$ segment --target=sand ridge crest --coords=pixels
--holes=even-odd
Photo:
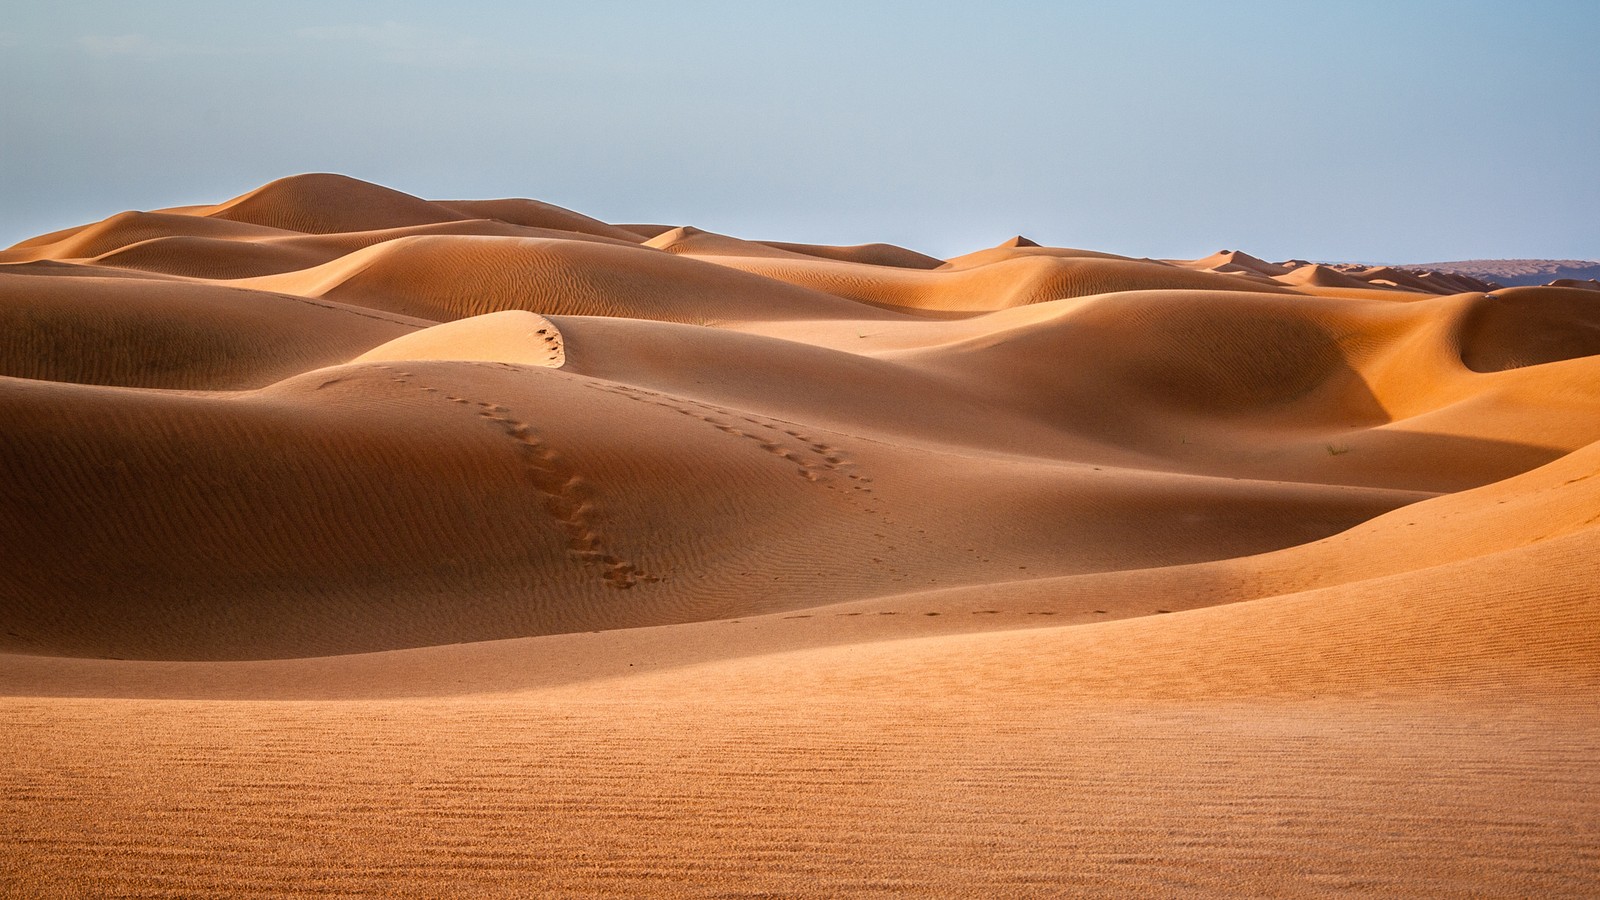
[[[1486,895],[1585,894],[1596,868],[1582,837],[1597,815],[1595,688],[1600,687],[1600,308],[1582,284],[1499,288],[1460,270],[1265,260],[1235,249],[1192,260],[1143,259],[1014,239],[944,261],[892,244],[829,245],[750,240],[689,226],[618,225],[533,199],[432,201],[336,174],[286,177],[218,205],[123,213],[0,250],[0,732],[0,893],[281,894],[301,890],[506,894],[536,882],[553,893],[644,895],[687,884],[784,894],[1415,893],[1421,877]],[[1310,853],[1328,873],[1278,863]]]
[[[1154,261],[1043,247],[1019,236],[980,256],[928,268],[888,250],[757,243],[685,226],[644,235],[533,200],[432,202],[339,175],[285,178],[215,207],[129,214],[33,243],[0,276],[15,353],[5,364],[11,471],[29,487],[6,506],[14,546],[7,604],[24,625],[8,646],[58,652],[157,657],[169,646],[197,658],[306,655],[415,646],[469,639],[531,637],[577,628],[659,625],[863,602],[882,595],[1225,560],[1316,541],[1421,498],[1492,484],[1600,440],[1592,415],[1597,329],[1583,291],[1548,287],[1439,297],[1420,288],[1396,301],[1293,291],[1371,285],[1335,269],[1294,261],[1279,266],[1232,249],[1195,261]],[[122,268],[52,262],[94,251],[125,257],[147,247],[172,260],[298,252],[324,261],[247,279],[176,275],[174,263],[111,279]],[[105,485],[88,570],[60,580],[48,535],[65,534]],[[398,589],[410,596],[393,632],[358,637],[357,597]],[[131,560],[232,534],[241,542],[215,552],[206,575]],[[46,629],[35,591],[46,590],[85,616]],[[284,618],[288,596],[316,597],[317,631]],[[482,598],[454,613],[426,606],[473,593]],[[604,586],[649,599],[607,608]],[[352,523],[362,549],[341,546],[336,523]],[[229,615],[245,625],[230,635],[206,632]],[[341,485],[296,499],[292,483]],[[113,536],[131,522],[147,522],[137,542]],[[501,519],[520,502],[546,515]],[[159,389],[134,398],[95,385]],[[787,506],[758,514],[754,494]],[[295,557],[320,540],[315,566]],[[120,425],[88,427],[90,411]],[[1395,269],[1365,272],[1412,284]],[[59,277],[25,277],[45,265]]]

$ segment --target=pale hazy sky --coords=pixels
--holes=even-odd
[[[0,1],[0,245],[126,210],[219,201],[286,174],[332,170],[431,198],[532,196],[613,221],[686,223],[745,237],[847,243],[884,239],[943,256],[988,245],[1020,232],[1046,243],[1152,256],[1194,256],[1236,246],[1262,256],[1409,262],[1480,257],[1600,258],[1600,0],[1273,2],[700,3],[25,2]]]

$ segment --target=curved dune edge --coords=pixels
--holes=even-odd
[[[50,837],[49,854],[26,842],[11,860],[33,888],[97,883],[185,895],[227,884],[292,888],[308,876],[351,893],[394,884],[493,896],[529,878],[567,893],[647,892],[664,882],[830,896],[877,895],[842,873],[870,866],[903,890],[993,894],[1071,882],[1093,892],[1233,894],[1242,882],[1317,894],[1336,876],[1387,895],[1446,876],[1483,893],[1513,895],[1533,882],[1567,894],[1590,882],[1583,832],[1596,811],[1594,692],[1600,685],[1600,618],[1590,577],[1600,535],[1587,478],[1525,486],[1550,496],[1539,512],[1583,513],[1562,535],[1491,553],[1516,533],[1483,534],[1466,559],[1282,595],[1151,615],[1152,600],[1224,601],[1238,594],[1194,597],[1198,573],[1166,569],[920,595],[764,617],[275,663],[139,663],[0,656],[0,722],[16,730],[0,780],[29,833]],[[1421,865],[1394,842],[1449,846],[1466,836],[1519,862],[1442,854]],[[225,854],[237,833],[275,854],[266,874],[240,876]],[[984,850],[959,871],[919,849],[949,833]],[[174,837],[156,804],[199,793],[209,798],[183,813],[206,833]],[[1325,875],[1282,853],[1331,835],[1338,850],[1311,854]],[[1021,868],[994,852],[1020,843],[1045,857]],[[1447,522],[1449,496],[1399,512]],[[110,833],[122,848],[117,855],[58,853],[104,841]],[[794,871],[762,864],[799,839]],[[307,854],[307,821],[339,839]],[[1275,554],[1300,575],[1315,564],[1294,548]],[[78,792],[83,771],[98,774],[92,812]],[[796,797],[774,801],[774,780],[794,785]],[[1182,861],[1170,869],[1139,855],[1154,852]],[[585,861],[601,847],[610,854],[603,870]],[[1249,580],[1250,560],[1221,585]],[[558,824],[562,843],[532,839]],[[198,857],[170,862],[174,842]]]
[[[944,261],[895,246],[759,242],[691,227],[612,224],[531,199],[433,201],[337,175],[292,176],[216,205],[125,213],[0,250],[0,735],[0,896],[654,896],[695,892],[721,896],[1586,896],[1594,893],[1593,823],[1600,820],[1600,587],[1600,309],[1579,285],[1505,289],[1448,273],[1264,259],[1233,250],[1194,260],[1144,259],[1013,239]]]
[[[1034,683],[1054,697],[1161,699],[1367,696],[1438,689],[1510,694],[1600,683],[1600,604],[1594,603],[1588,561],[1600,542],[1600,446],[1599,442],[1555,463],[1498,484],[1414,504],[1327,539],[1258,556],[1170,567],[1042,578],[912,592],[738,618],[736,630],[725,620],[300,660],[212,663],[106,661],[0,654],[0,687],[19,695],[255,699],[447,696],[607,687],[611,680],[627,678],[629,694],[703,690],[712,680],[733,679],[767,696],[860,692],[870,680],[892,685],[898,698]],[[1480,586],[1499,572],[1518,586],[1511,595],[1485,594]],[[1523,535],[1532,528],[1543,535],[1530,544]]]
[[[126,214],[18,244],[0,263],[0,323],[13,337],[0,357],[0,416],[11,488],[0,500],[0,609],[8,623],[0,653],[204,661],[307,658],[778,616],[905,596],[1030,597],[1089,589],[1126,614],[1302,593],[1402,573],[1394,554],[1443,566],[1471,562],[1409,537],[1357,552],[1344,538],[1385,527],[1395,509],[1457,503],[1584,453],[1600,436],[1600,327],[1587,291],[1550,286],[1440,295],[1417,273],[1268,262],[1235,250],[1192,261],[1139,259],[1013,240],[945,262],[878,244],[849,248],[748,241],[691,227],[617,227],[536,200],[431,201],[339,175],[286,178],[217,205]],[[1343,580],[1244,588],[1241,573],[1266,552],[1300,553]],[[1124,577],[1164,597],[1142,605],[1106,593]],[[1148,587],[1167,577],[1197,578],[1211,587]],[[1484,506],[1503,519],[1518,487]],[[1526,543],[1550,538],[1547,525],[1528,520]],[[254,266],[274,271],[246,278],[213,276]],[[1429,526],[1448,532],[1477,512]]]
[[[724,618],[937,585],[1198,561],[1266,550],[1330,534],[1428,495],[1418,491],[1231,478],[920,446],[885,432],[849,433],[760,410],[711,402],[540,365],[404,358],[324,368],[259,391],[217,396],[0,380],[0,419],[8,424],[10,474],[49,502],[20,500],[0,522],[14,561],[0,576],[11,626],[3,645],[36,653],[147,658],[226,659],[303,656]],[[974,488],[990,501],[975,507]]]
[[[412,360],[439,360],[490,361],[558,368],[565,363],[564,343],[558,327],[549,318],[524,311],[508,310],[442,324],[392,340],[369,350],[351,361],[355,363]]]

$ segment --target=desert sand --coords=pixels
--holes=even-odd
[[[737,238],[690,226],[611,224],[535,200],[430,201],[342,176],[305,174],[216,205],[124,213],[0,250],[0,895],[15,896],[1588,896],[1600,886],[1600,294],[1574,286],[1495,287],[1452,272],[1268,261],[1234,250],[1188,261],[1039,246],[1022,235],[947,261],[891,245],[827,246]]]

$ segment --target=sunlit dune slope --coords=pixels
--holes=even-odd
[[[768,246],[805,255],[848,262],[916,269],[933,269],[944,265],[944,261],[893,244],[877,243],[847,246],[821,245],[771,241],[764,241]]]
[[[1231,251],[1195,261],[1140,260],[1015,240],[944,263],[884,244],[850,248],[754,242],[691,228],[616,227],[536,200],[429,201],[339,175],[286,178],[222,204],[116,216],[18,245],[0,266],[0,320],[9,335],[0,390],[5,442],[5,648],[24,653],[183,659],[291,658],[783,614],[937,590],[1043,596],[1061,579],[1093,592],[1110,617],[1333,588],[1286,578],[1271,560],[1229,568],[1266,550],[1320,557],[1323,539],[1408,504],[1513,479],[1600,440],[1599,333],[1589,292],[1551,287],[1450,295],[1400,290],[1423,275],[1374,269],[1363,276]],[[1386,572],[1381,553],[1339,551],[1306,571]],[[1158,603],[1129,600],[1136,588],[1201,572],[1215,589],[1163,587]],[[1433,558],[1405,541],[1405,559]]]
[[[75,259],[92,258],[142,241],[184,239],[259,241],[294,234],[289,230],[250,223],[163,212],[128,211],[88,225],[67,229],[22,242],[5,251],[0,251],[0,262],[18,262],[42,259]]]
[[[626,228],[609,224],[561,207],[531,199],[502,199],[494,200],[437,201],[435,205],[475,218],[488,219],[519,226],[564,232],[570,235],[583,234],[632,243],[640,243],[640,236]]]
[[[1136,289],[1279,290],[1273,283],[1253,284],[1207,272],[1195,272],[1154,262],[1083,257],[1059,257],[1039,255],[1012,256],[979,266],[932,270],[896,269],[830,260],[797,260],[706,254],[700,258],[769,278],[879,307],[947,314],[972,314],[1065,298]]]
[[[359,249],[405,237],[437,235],[469,235],[532,238],[542,238],[622,244],[630,243],[607,237],[518,225],[483,218],[356,232],[308,235],[292,234],[253,242],[195,237],[154,238],[129,244],[93,257],[95,264],[207,279],[234,279],[280,274],[314,267],[336,260]]]
[[[365,350],[427,326],[427,322],[309,298],[177,280],[113,277],[91,267],[63,277],[41,277],[17,272],[20,267],[0,266],[0,329],[7,337],[0,345],[0,375],[49,381],[171,389],[223,390],[262,386],[319,366],[342,362]]]
[[[731,320],[859,316],[872,317],[873,312],[830,295],[646,248],[600,244],[590,241],[464,236],[404,237],[356,251],[322,266],[300,272],[234,282],[242,286],[301,294],[441,321],[511,309],[550,314],[622,316],[702,324]]]
[[[12,380],[0,392],[8,437],[5,541],[13,560],[4,574],[15,647],[57,654],[191,658],[313,655],[743,615],[930,585],[1190,561],[1253,552],[1326,535],[1419,496],[1396,492],[1108,470],[1064,462],[967,456],[897,447],[889,434],[851,435],[699,401],[540,368],[497,363],[393,362],[326,368],[247,396],[177,396]]]
[[[745,628],[730,629],[724,620],[341,657],[208,667],[0,656],[0,679],[45,694],[247,697],[361,697],[521,691],[659,673],[656,690],[704,693],[712,680],[761,685],[762,695],[793,694],[796,698],[862,693],[877,671],[940,671],[927,685],[896,685],[892,695],[928,698],[979,684],[1040,682],[1054,698],[1300,697],[1405,693],[1430,684],[1495,691],[1600,681],[1600,639],[1588,563],[1600,534],[1600,443],[1547,466],[1494,485],[1413,504],[1326,539],[1259,555],[1164,567],[1045,577],[1026,569],[976,585],[886,592],[868,599],[810,607],[805,614],[738,615]],[[1515,591],[1484,591],[1497,572],[1512,574]],[[864,657],[860,645],[914,638],[918,642],[888,644]],[[1006,655],[1024,645],[1025,666]],[[1044,630],[1029,638],[1016,629]]]
[[[382,344],[357,357],[354,362],[415,361],[429,360],[485,361],[561,368],[566,362],[563,335],[549,318],[519,310],[508,310],[436,325]]]
[[[24,896],[968,896],[1592,896],[1600,877],[1591,837],[1600,815],[1600,579],[1600,294],[1574,285],[1500,289],[1451,272],[1221,254],[1159,261],[1013,239],[944,261],[892,245],[761,242],[690,227],[612,224],[531,199],[433,201],[337,175],[299,175],[214,204],[121,214],[0,250],[0,848],[0,894]]]
[[[395,190],[336,174],[308,174],[281,179],[201,212],[204,217],[252,224],[311,234],[364,231],[466,219],[473,217]]]

